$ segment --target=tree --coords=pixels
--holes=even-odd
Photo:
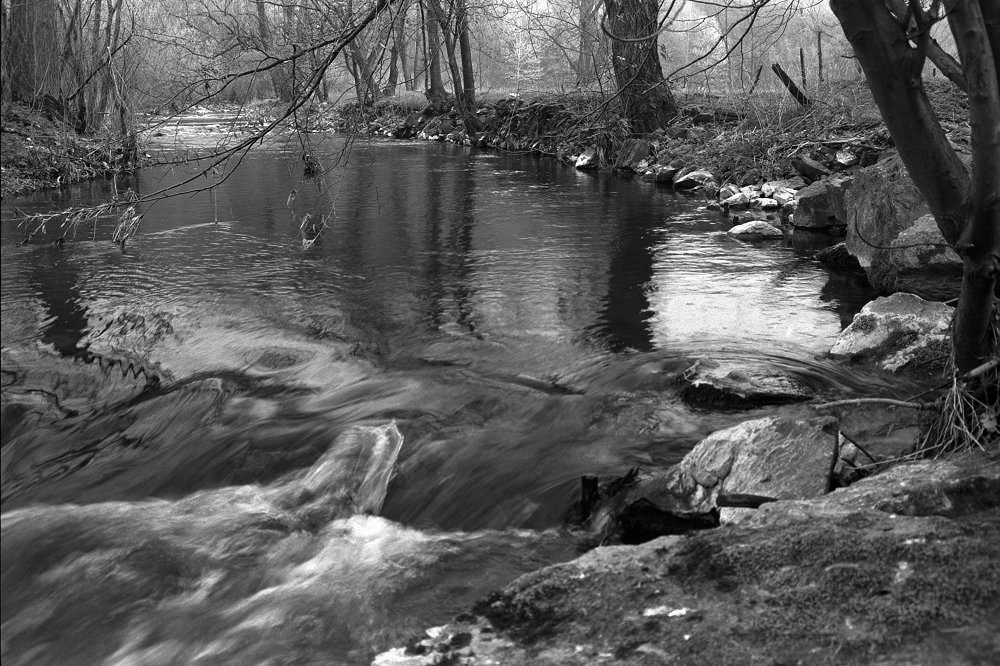
[[[660,32],[657,0],[605,0],[606,15],[604,29],[612,41],[613,65],[623,116],[631,122],[633,131],[640,133],[650,132],[667,124],[677,113],[677,105],[663,75],[658,55],[657,38]]]
[[[946,241],[959,253],[963,261],[963,281],[953,329],[953,347],[957,372],[966,373],[998,354],[997,342],[991,338],[990,323],[994,313],[994,297],[1000,265],[1000,98],[1000,4],[994,0],[936,0],[928,7],[914,0],[831,0],[831,5],[860,63],[877,105],[910,176],[926,200]],[[973,148],[971,175],[964,166],[934,114],[922,81],[922,69],[931,47],[928,29],[946,16],[959,52],[961,73],[967,86]]]

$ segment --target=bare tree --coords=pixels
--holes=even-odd
[[[883,118],[910,176],[925,198],[944,237],[963,258],[963,282],[952,336],[957,371],[968,372],[997,354],[996,341],[990,338],[990,320],[993,315],[995,286],[1000,268],[1000,93],[1000,4],[992,0],[952,0],[925,8],[918,3],[889,0],[832,0],[832,7],[856,53]],[[920,75],[928,52],[928,29],[941,18],[943,9],[958,47],[963,77],[967,85],[973,148],[972,175],[961,162],[934,113]]]

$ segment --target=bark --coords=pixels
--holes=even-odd
[[[11,0],[7,39],[4,40],[6,49],[10,92],[11,99],[35,106],[47,95],[59,96],[59,39],[57,23],[58,9],[56,0]]]
[[[598,28],[596,19],[598,6],[598,0],[579,0],[579,13],[580,37],[579,52],[575,68],[577,79],[577,86],[581,88],[587,88],[595,82],[597,75],[597,70],[595,58]]]
[[[867,0],[831,0],[831,6],[855,52],[883,118],[911,178],[924,197],[945,238],[963,258],[963,286],[954,322],[953,339],[957,372],[963,373],[977,366],[996,352],[989,338],[989,326],[1000,259],[1000,221],[997,198],[1000,187],[1000,97],[997,66],[997,40],[991,39],[990,22],[998,13],[994,0],[954,0],[948,4],[947,15],[960,52],[964,78],[968,84],[973,146],[972,178],[968,173],[944,133],[933,112],[922,83],[923,54],[909,43],[906,28],[893,18],[886,3]]]
[[[459,46],[461,57],[463,101],[468,111],[473,114],[475,113],[475,81],[474,68],[466,4],[466,0],[454,0],[456,13],[456,28],[458,35]]]
[[[427,54],[425,60],[427,64],[427,88],[426,95],[431,106],[439,108],[445,104],[447,96],[442,77],[440,57],[441,41],[436,9],[437,4],[436,0],[431,0],[423,5],[431,16],[425,16],[424,24],[426,39]]]
[[[662,73],[657,50],[658,23],[657,19],[658,5],[656,0],[605,0],[606,16],[606,30],[612,42],[612,52],[617,89],[623,114],[631,124],[635,133],[647,133],[664,126],[677,114],[677,105]]]

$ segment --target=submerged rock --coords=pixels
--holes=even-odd
[[[783,233],[781,230],[764,220],[751,220],[751,221],[736,225],[729,230],[727,234],[740,238],[748,238],[752,239],[769,238],[783,238]]]
[[[815,258],[822,263],[838,271],[858,273],[856,272],[864,272],[856,257],[849,252],[844,241],[822,249],[815,254]]]
[[[955,309],[943,303],[925,300],[913,294],[897,293],[887,297],[880,297],[865,305],[852,322],[840,335],[830,351],[830,355],[847,357],[852,360],[868,363],[891,372],[902,370],[914,371],[926,374],[940,374],[946,366],[949,350],[948,332]]]
[[[784,404],[809,400],[814,396],[809,389],[791,377],[764,367],[759,368],[742,366],[730,363],[719,363],[706,358],[698,361],[684,372],[682,379],[681,398],[689,405],[706,408],[740,409],[770,404]]]

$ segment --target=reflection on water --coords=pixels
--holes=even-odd
[[[420,626],[445,620],[488,588],[532,567],[570,556],[570,538],[554,533],[583,473],[617,473],[633,465],[674,463],[705,434],[748,416],[693,411],[677,399],[672,379],[692,355],[748,361],[778,367],[824,395],[886,391],[880,380],[838,369],[821,356],[867,296],[862,287],[831,275],[804,251],[778,243],[748,243],[727,237],[723,221],[665,190],[612,175],[585,174],[550,161],[427,143],[356,144],[346,164],[318,183],[299,180],[299,155],[273,147],[252,156],[214,191],[162,201],[146,211],[141,231],[124,252],[110,243],[111,224],[88,227],[67,243],[23,245],[11,209],[46,210],[109,196],[109,185],[96,183],[5,204],[2,246],[3,439],[2,456],[4,659],[20,663],[58,662],[92,636],[79,661],[256,663],[281,655],[355,662]],[[395,422],[402,439],[363,462],[335,453],[361,427],[373,432]],[[344,488],[384,488],[377,501],[352,504],[382,517],[352,516],[352,508],[309,513],[316,501],[342,497]],[[144,170],[130,186],[146,194],[185,178],[182,170]],[[299,225],[305,214],[328,219],[329,228],[306,248]],[[302,481],[315,473],[337,480],[319,491]],[[384,462],[397,461],[391,482]]]

